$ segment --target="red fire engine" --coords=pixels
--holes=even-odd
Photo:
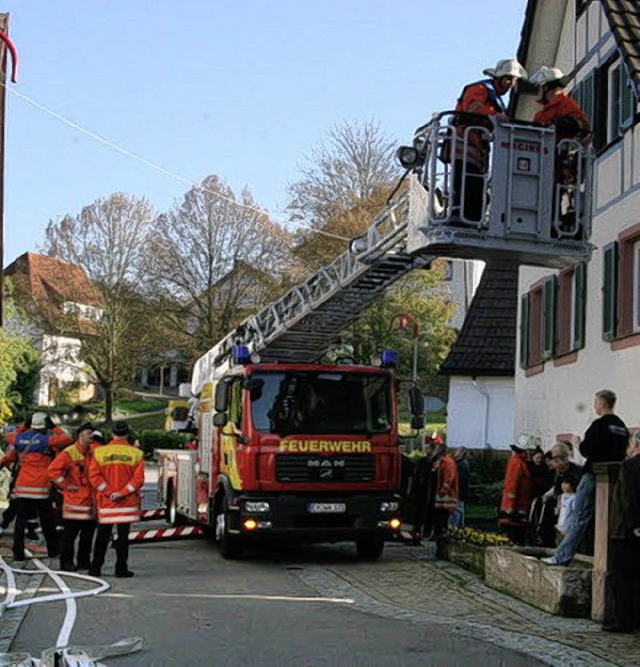
[[[237,557],[247,542],[272,535],[305,542],[355,541],[360,558],[378,558],[386,541],[399,532],[399,498],[401,454],[399,450],[395,378],[390,367],[376,367],[288,363],[278,364],[251,364],[246,347],[234,349],[236,363],[216,381],[203,384],[198,409],[198,451],[159,450],[159,492],[171,524],[190,521],[210,527],[225,558]]]

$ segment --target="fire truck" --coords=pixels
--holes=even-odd
[[[238,556],[246,542],[270,535],[313,541],[355,540],[360,556],[374,559],[382,553],[385,539],[398,530],[400,467],[395,382],[388,353],[378,367],[318,363],[360,313],[398,279],[413,270],[427,269],[435,256],[504,261],[551,268],[569,267],[588,260],[594,247],[590,244],[593,158],[591,147],[579,140],[556,141],[554,129],[523,122],[466,118],[461,134],[459,112],[441,112],[416,131],[412,145],[399,148],[398,159],[406,171],[388,203],[363,235],[353,240],[349,250],[238,326],[195,363],[190,391],[198,400],[198,451],[157,451],[160,465],[159,494],[171,523],[196,522],[210,528],[226,558]],[[467,155],[468,135],[480,135],[487,152],[487,171],[477,172]],[[465,190],[473,190],[479,198],[476,215],[466,214]],[[421,395],[413,391],[412,410],[415,427],[421,423]],[[453,161],[442,158],[445,153],[457,156]]]
[[[399,498],[401,455],[398,443],[397,383],[393,373],[394,353],[383,353],[380,367],[289,363],[254,363],[246,346],[236,346],[232,351],[232,365],[217,380],[203,384],[197,409],[198,451],[159,450],[159,490],[171,524],[189,521],[208,527],[219,544],[223,557],[237,557],[246,543],[269,536],[308,542],[355,541],[358,556],[369,559],[379,558],[385,541],[399,534]],[[416,421],[420,419],[421,398],[418,391],[415,396]]]

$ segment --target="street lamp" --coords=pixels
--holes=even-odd
[[[416,319],[412,315],[406,314],[400,314],[392,319],[390,329],[393,329],[395,324],[397,323],[397,329],[401,331],[405,331],[412,327],[413,349],[412,374],[412,380],[417,383],[418,373],[418,354],[419,332],[419,325]]]

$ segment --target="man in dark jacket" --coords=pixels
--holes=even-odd
[[[640,620],[638,598],[640,579],[640,505],[640,432],[636,431],[631,437],[628,449],[628,457],[622,464],[613,496],[609,528],[611,563],[611,569],[613,573],[614,607],[614,622],[603,625],[603,630],[611,632],[631,632],[639,626]]]
[[[596,393],[594,400],[594,409],[599,418],[592,422],[581,441],[576,435],[574,445],[579,447],[580,453],[587,459],[576,493],[575,505],[576,521],[563,538],[553,556],[541,559],[546,565],[568,565],[573,558],[594,516],[595,510],[595,478],[592,471],[592,464],[598,462],[619,462],[624,460],[629,437],[629,433],[623,421],[613,412],[617,398],[615,392],[608,390],[602,390]]]

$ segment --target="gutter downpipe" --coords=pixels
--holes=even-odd
[[[472,378],[472,383],[475,389],[484,397],[485,401],[484,435],[484,447],[489,446],[488,440],[489,422],[490,396],[487,390],[478,383],[475,377]]]

